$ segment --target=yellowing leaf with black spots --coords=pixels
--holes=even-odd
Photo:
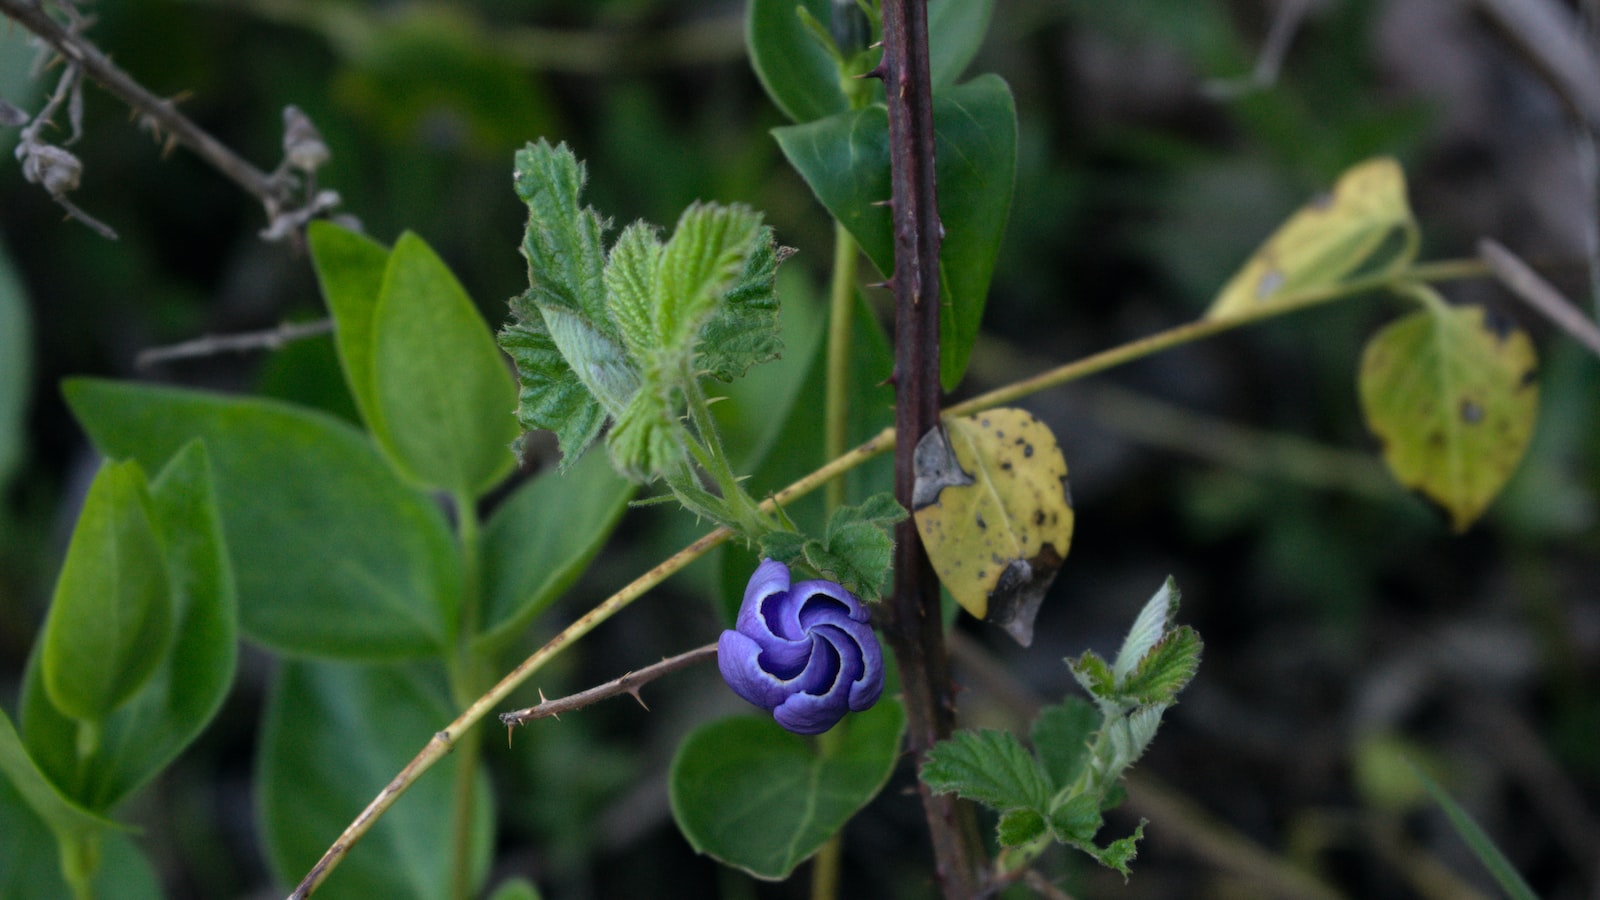
[[[1527,333],[1491,320],[1482,307],[1449,307],[1429,289],[1418,287],[1428,308],[1391,323],[1368,342],[1359,371],[1359,392],[1368,426],[1381,442],[1384,460],[1398,481],[1442,507],[1450,516],[1453,529],[1460,533],[1472,524],[1496,496],[1519,462],[1532,435],[1538,404],[1535,351]]]
[[[1368,160],[1349,169],[1339,179],[1331,193],[1320,195],[1295,213],[1269,237],[1220,292],[1205,316],[1214,320],[1256,312],[1309,290],[1334,287],[1356,276],[1397,270],[1414,259],[1418,241],[1417,226],[1407,203],[1404,175],[1395,159],[1385,157]]]
[[[938,576],[952,595],[969,613],[1004,627],[1023,647],[1031,644],[1033,623],[1044,595],[1068,552],[1074,524],[1065,460],[1050,429],[1024,410],[997,409],[967,417],[947,419],[920,440],[915,452],[914,521]]]

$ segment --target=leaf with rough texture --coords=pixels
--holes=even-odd
[[[1199,667],[1203,644],[1197,632],[1188,626],[1181,626],[1167,632],[1140,660],[1138,665],[1120,685],[1121,692],[1134,702],[1153,705],[1170,705],[1193,678]]]
[[[1207,318],[1224,318],[1263,310],[1303,291],[1334,287],[1356,275],[1395,271],[1410,263],[1417,251],[1418,229],[1406,199],[1404,173],[1393,158],[1382,157],[1360,163],[1343,173],[1331,193],[1315,198],[1281,225],[1224,286],[1206,314]]]
[[[1060,788],[1070,785],[1080,777],[1090,757],[1090,741],[1102,722],[1102,715],[1092,704],[1079,697],[1068,697],[1060,704],[1050,706],[1041,710],[1031,727],[1030,736],[1035,752],[1053,784]]]
[[[499,482],[510,470],[515,460],[505,447],[516,437],[516,424],[511,414],[516,404],[516,389],[485,322],[451,271],[421,238],[408,231],[395,243],[371,321],[373,397],[378,412],[375,433],[402,471],[424,486],[443,489],[459,496],[478,497]]]
[[[604,274],[608,314],[620,333],[624,344],[637,359],[659,346],[652,323],[653,291],[663,248],[653,225],[640,221],[630,225],[620,234],[607,259]]]
[[[694,203],[682,213],[672,235],[661,251],[654,291],[653,324],[660,349],[674,357],[692,358],[694,342],[725,291],[733,287],[743,271],[761,233],[761,215],[747,206]]]
[[[608,411],[615,415],[637,387],[637,379],[622,350],[622,337],[606,318],[604,222],[593,209],[579,204],[587,173],[567,146],[552,147],[542,139],[516,153],[514,179],[517,194],[529,206],[530,216],[521,249],[529,264],[530,289],[510,302],[514,320],[501,331],[500,343],[517,365],[519,380],[518,420],[525,430],[548,429],[556,432],[564,454],[563,466],[572,464],[597,437]]]
[[[746,258],[744,268],[701,329],[695,368],[725,382],[730,382],[744,374],[751,366],[777,359],[783,348],[780,329],[776,274],[778,265],[789,251],[777,248],[771,227],[762,227],[757,235],[753,248]]]
[[[598,456],[578,463],[564,473],[547,472],[527,482],[501,504],[485,526],[481,548],[484,607],[482,630],[477,640],[483,656],[515,639],[580,576],[614,529],[636,488],[618,475]]]
[[[892,525],[905,517],[905,512],[888,492],[872,496],[860,506],[838,508],[830,517],[821,540],[809,539],[791,532],[773,532],[763,537],[763,555],[787,564],[800,559],[821,575],[840,584],[866,602],[874,602],[880,597],[882,581],[892,562],[893,539],[889,532]]]
[[[294,884],[308,871],[354,816],[412,759],[421,746],[453,714],[441,680],[426,676],[419,667],[383,667],[287,660],[280,666],[269,694],[258,754],[259,824],[271,867],[281,881]],[[452,843],[448,827],[458,756],[441,759],[430,774],[413,785],[403,799],[382,816],[316,894],[320,897],[427,899],[450,896]],[[492,797],[482,771],[472,784],[475,794],[471,859],[473,892],[487,874],[493,817]]]
[[[1532,436],[1538,409],[1535,350],[1526,332],[1490,319],[1482,307],[1448,307],[1428,289],[1418,286],[1434,299],[1426,310],[1406,316],[1383,329],[1369,341],[1360,365],[1359,392],[1368,426],[1381,443],[1384,461],[1398,481],[1445,509],[1456,532],[1464,531],[1483,513],[1515,470]]]
[[[913,517],[940,581],[969,613],[1004,627],[1023,647],[1031,643],[1033,622],[1044,596],[1069,551],[1074,522],[1064,458],[1049,428],[1024,410],[1002,408],[946,420],[918,443],[914,458],[916,472]]]
[[[885,698],[870,710],[849,715],[834,729],[838,736],[821,745],[782,729],[769,717],[731,717],[700,727],[680,744],[669,774],[670,799],[675,821],[693,848],[766,881],[786,879],[800,863],[811,856],[884,787],[896,764],[905,719],[899,703]]]
[[[152,503],[144,473],[136,462],[105,463],[89,488],[62,567],[41,638],[43,683],[52,703],[71,717],[93,723],[103,720],[138,691],[153,674],[172,638],[173,600],[163,545],[152,519]]]
[[[920,773],[921,780],[935,793],[953,793],[999,810],[1021,808],[1048,811],[1054,788],[1046,771],[1016,737],[1007,732],[991,729],[959,731],[948,740],[940,741],[927,751]]]
[[[331,416],[272,401],[98,380],[72,379],[64,387],[67,400],[97,448],[110,457],[132,457],[151,469],[162,465],[194,438],[202,439],[210,453],[217,504],[237,584],[240,627],[247,636],[285,652],[370,660],[431,656],[453,645],[462,574],[455,540],[436,503],[400,481],[364,433]]]
[[[366,236],[345,229],[326,220],[315,220],[308,226],[307,235],[318,283],[335,325],[335,345],[348,388],[363,421],[373,430],[378,428],[376,402],[373,395],[372,323],[389,260],[389,250]]]
[[[166,559],[172,582],[174,637],[165,654],[151,654],[158,662],[149,680],[118,709],[101,722],[92,754],[79,758],[77,722],[55,707],[43,688],[39,653],[30,657],[23,683],[20,719],[30,752],[61,789],[89,808],[108,811],[157,774],[201,733],[220,707],[234,678],[237,650],[235,588],[212,489],[209,462],[203,446],[196,442],[185,447],[152,483],[153,513],[166,537]]]
[[[1015,106],[1008,85],[996,75],[986,75],[940,92],[933,98],[940,215],[946,233],[940,249],[941,283],[941,385],[952,390],[965,372],[977,334],[1014,191],[1017,139]],[[817,121],[773,130],[783,152],[831,214],[848,229],[880,272],[893,272],[894,250],[891,213],[883,203],[890,195],[887,112],[880,104],[838,114]]]
[[[997,841],[1003,847],[1016,847],[1024,845],[1046,836],[1048,830],[1044,817],[1037,810],[1025,808],[1012,808],[1002,813],[998,821],[996,829]]]
[[[1121,684],[1134,669],[1141,664],[1152,648],[1167,635],[1175,622],[1181,599],[1181,594],[1173,577],[1169,576],[1141,610],[1121,645],[1112,670],[1116,683]]]

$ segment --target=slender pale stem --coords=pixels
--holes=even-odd
[[[451,668],[451,688],[457,705],[464,704],[482,691],[485,660],[478,659],[473,650],[481,625],[482,602],[479,528],[475,499],[465,492],[455,496],[463,574],[456,647]],[[472,893],[472,825],[475,815],[476,794],[474,788],[481,758],[482,730],[468,727],[458,734],[456,745],[456,767],[453,791],[452,827],[452,868],[451,895],[454,900],[468,900]]]
[[[343,832],[292,893],[289,900],[302,900],[313,892],[384,812],[426,771],[452,750],[460,734],[475,724],[554,657],[654,587],[733,536],[727,528],[718,528],[681,550],[590,610],[509,672],[432,739]],[[1171,348],[1264,319],[1386,286],[1397,281],[1435,281],[1487,275],[1487,265],[1475,259],[1416,266],[1381,278],[1353,281],[1339,288],[1304,292],[1293,298],[1284,298],[1266,310],[1231,318],[1188,323],[1128,344],[1099,353],[944,409],[945,415],[968,415]],[[767,498],[758,509],[768,513],[822,486],[896,446],[894,428],[887,429]]]
[[[843,224],[835,223],[835,248],[830,298],[825,401],[824,456],[829,459],[842,455],[848,447],[851,382],[851,343],[859,251],[855,241]],[[839,479],[829,483],[826,490],[826,505],[830,512],[845,503],[845,482]]]

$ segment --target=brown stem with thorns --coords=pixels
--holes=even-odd
[[[648,709],[639,693],[640,688],[658,678],[716,655],[718,645],[714,642],[628,673],[609,682],[554,700],[544,699],[541,692],[541,702],[531,707],[501,714],[498,718],[508,727],[508,741],[511,729],[541,718],[553,717],[587,707],[603,700],[626,693]]]
[[[882,6],[884,55],[876,74],[884,80],[888,112],[895,264],[890,283],[895,295],[895,363],[896,411],[895,498],[910,510],[915,477],[912,457],[919,439],[938,424],[941,399],[939,348],[939,252],[943,229],[937,211],[934,130],[925,3],[914,0],[885,0]],[[912,520],[897,525],[892,596],[883,630],[901,669],[910,753],[918,765],[925,751],[954,731],[954,700],[945,649],[938,582]],[[985,853],[972,806],[949,795],[935,795],[918,782],[935,854],[936,872],[946,898],[969,898],[980,894]]]

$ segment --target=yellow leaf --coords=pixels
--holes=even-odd
[[[923,437],[916,449],[913,518],[938,576],[952,595],[970,614],[996,622],[1025,646],[1031,643],[1033,622],[1045,592],[1068,553],[1074,522],[1065,461],[1050,429],[1024,410],[995,409],[968,417],[949,419]]]
[[[1207,312],[1206,318],[1226,318],[1258,311],[1309,290],[1335,287],[1355,275],[1397,270],[1411,261],[1417,249],[1417,227],[1408,205],[1403,171],[1394,159],[1383,157],[1362,162],[1343,173],[1331,193],[1314,198],[1277,229],[1223,288]]]
[[[1426,299],[1428,308],[1392,323],[1369,340],[1359,371],[1359,393],[1369,428],[1381,442],[1384,461],[1398,481],[1444,508],[1458,533],[1470,526],[1494,499],[1519,462],[1532,435],[1538,407],[1535,350],[1526,332],[1491,323],[1482,307],[1449,307],[1427,287],[1413,286]]]

